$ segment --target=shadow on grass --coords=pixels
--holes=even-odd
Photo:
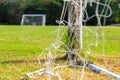
[[[38,62],[38,60],[8,60],[10,61],[6,61],[0,62],[0,64],[12,64],[25,63],[31,63]],[[44,62],[46,60],[41,60],[41,62]]]
[[[29,63],[38,63],[38,60],[11,60],[7,61],[4,61],[0,62],[0,64],[16,64]],[[58,61],[62,62],[60,61],[67,61],[63,59],[55,59],[54,63],[55,62],[60,62]],[[44,63],[48,60],[41,59],[40,62],[43,63]]]

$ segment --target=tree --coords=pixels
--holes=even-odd
[[[110,23],[114,24],[119,23],[120,23],[120,17],[119,19],[120,16],[119,9],[120,11],[118,3],[119,5],[120,1],[118,0],[114,0],[111,2],[112,10],[113,10],[113,14],[111,18],[109,19]]]
[[[62,9],[62,0],[1,0],[0,4],[2,4],[0,8],[1,8],[1,10],[0,14],[4,16],[1,16],[1,21],[2,19],[1,23],[10,24],[20,24],[21,18],[23,13],[24,14],[46,14],[47,16],[47,23],[48,25],[52,25],[56,24],[55,21],[55,20],[59,19],[60,14]],[[52,16],[53,15],[55,16]]]
[[[6,22],[9,22],[9,16],[10,18],[9,14],[9,10],[7,6],[7,4],[1,3],[0,4],[0,24],[9,24]]]
[[[24,7],[24,14],[46,14],[47,16],[47,24],[50,25],[55,25],[55,23],[56,25],[55,20],[59,19],[61,13],[62,7],[62,0],[43,0],[39,1],[37,0],[37,4],[35,1],[36,0],[27,0],[23,2],[26,4],[23,4],[27,6]]]
[[[1,24],[20,24],[21,19],[22,15],[23,14],[27,14],[25,13],[32,14],[46,14],[47,16],[47,24],[49,25],[53,25],[57,24],[55,22],[55,20],[59,19],[60,15],[62,10],[63,0],[0,0],[0,16],[1,14],[0,19]],[[119,0],[112,0],[110,5],[111,5],[113,11],[113,15],[107,20],[107,24],[109,24],[120,23],[120,18],[119,20],[120,15],[118,14],[120,14],[120,10],[118,6],[118,5],[120,2]],[[86,23],[89,25],[96,25],[96,18],[94,18]],[[95,8],[95,5],[92,5],[94,6],[90,8],[89,6],[88,11],[89,15],[90,15],[94,12],[90,9],[93,8]],[[105,2],[105,0],[100,0],[101,2]]]

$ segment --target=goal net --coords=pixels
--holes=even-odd
[[[44,14],[23,14],[21,22],[21,25],[40,25],[45,26],[46,22],[46,15]]]
[[[119,60],[114,63],[112,63],[111,59],[109,63],[108,61],[108,57],[106,56],[105,55],[105,49],[104,51],[105,45],[104,47],[105,40],[104,33],[102,25],[103,21],[102,23],[103,18],[105,23],[106,19],[106,18],[110,17],[112,13],[111,7],[109,6],[111,1],[112,0],[105,0],[104,4],[101,0],[64,0],[63,9],[60,19],[55,21],[59,24],[59,27],[56,32],[57,36],[54,42],[50,44],[50,46],[43,50],[38,57],[38,61],[40,66],[40,69],[26,74],[27,76],[28,77],[32,79],[51,80],[61,80],[94,80],[106,80],[113,79],[120,80],[120,75],[114,73],[116,73],[115,69],[114,72],[111,65],[111,64],[114,65],[118,64],[120,60]],[[96,18],[97,23],[97,27],[88,27],[86,26],[86,22],[93,18]],[[93,14],[89,14],[88,11],[89,13],[88,8],[90,8],[89,10],[93,10],[94,12]],[[65,20],[65,16],[67,15],[68,17],[68,21]],[[98,74],[95,73],[102,73],[103,74],[98,75]],[[99,52],[95,52],[95,50],[98,50],[98,51]],[[98,55],[96,55],[92,53],[96,53]],[[90,73],[92,72],[91,71],[96,72],[94,73]],[[58,63],[58,60],[62,60],[60,61]],[[63,63],[63,60],[67,60],[65,61]],[[68,25],[66,28],[66,24]],[[102,50],[99,51],[99,49],[100,49]],[[89,68],[90,70],[87,69]]]

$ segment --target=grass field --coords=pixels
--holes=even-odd
[[[0,26],[0,80],[19,80],[21,76],[25,75],[28,72],[35,71],[33,70],[37,70],[42,66],[38,64],[37,59],[38,56],[42,50],[50,45],[55,40],[56,36],[55,30],[59,27],[53,26],[44,27],[20,26],[6,26],[2,25],[4,26]],[[104,63],[104,59],[106,59],[108,64],[110,65],[109,68],[109,70],[113,71],[116,73],[120,74],[120,34],[120,28],[118,27],[107,27],[109,28],[104,28],[105,36],[105,54],[104,58],[102,57],[101,50],[101,45],[94,49],[92,53],[93,53],[94,57],[96,57],[94,60],[98,63],[96,64],[101,64],[101,66],[105,67]],[[104,74],[97,74],[87,69],[85,75],[84,80],[102,80],[100,79],[106,80],[108,79],[106,75]],[[74,70],[76,70],[75,74],[76,73],[78,73],[80,76],[81,71],[80,69],[76,69],[66,68],[65,70],[59,71],[65,79],[66,80],[76,80],[79,78],[74,79],[74,78],[69,76],[73,74],[68,75],[68,73],[70,73]],[[114,66],[111,65],[117,62],[119,63]]]

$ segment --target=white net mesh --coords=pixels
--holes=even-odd
[[[21,25],[40,25],[45,26],[46,20],[46,15],[44,14],[25,14],[22,16]]]
[[[92,63],[91,59],[92,53],[93,53],[95,48],[100,44],[102,50],[101,53],[103,54],[102,57],[104,57],[104,48],[105,39],[103,29],[101,25],[102,25],[102,22],[105,25],[106,18],[110,17],[112,13],[111,9],[109,5],[111,1],[109,0],[105,0],[105,3],[102,3],[98,0],[64,0],[63,10],[59,22],[58,20],[56,21],[59,25],[59,27],[57,31],[57,37],[54,43],[52,43],[49,47],[42,51],[38,58],[40,66],[44,64],[43,69],[38,70],[34,72],[28,73],[27,74],[28,77],[34,79],[34,78],[39,79],[42,77],[46,80],[46,79],[51,80],[57,79],[60,80],[83,80],[85,76],[84,76],[86,71],[84,70],[88,67],[94,71],[99,73],[102,72],[103,72],[112,77],[116,79],[120,79],[120,76],[109,71],[105,69],[99,67],[92,64],[90,64],[98,61],[93,61]],[[95,16],[96,18],[98,27],[94,28],[91,28],[86,26],[82,26],[84,22],[85,25],[90,19],[94,18]],[[91,15],[89,14],[87,8],[89,7],[93,7],[96,9],[92,11],[95,13]],[[106,68],[108,66],[107,59],[105,58],[103,58],[103,62],[105,62],[101,64],[105,64],[104,68]],[[60,59],[66,59],[64,58],[67,57],[67,60],[63,62],[54,62]],[[68,15],[68,21],[64,20],[64,19],[66,15]],[[65,24],[68,24],[68,28],[62,26],[65,26]],[[87,71],[92,74],[88,75],[94,77],[91,72]],[[66,74],[68,75],[69,73],[69,77],[65,76]],[[110,77],[106,77],[106,79],[110,79]],[[114,65],[118,64],[120,62],[113,64]],[[64,36],[67,35],[67,38]],[[101,19],[103,20],[101,23]],[[59,58],[55,58],[57,57],[61,57]],[[66,56],[65,56],[63,55],[66,54]],[[69,68],[72,67],[73,69]],[[67,13],[68,10],[68,14],[65,13]],[[64,37],[65,38],[65,42],[64,39]],[[65,57],[62,57],[60,56],[63,56]],[[86,80],[88,80],[87,77]],[[100,42],[99,44],[97,43]]]

